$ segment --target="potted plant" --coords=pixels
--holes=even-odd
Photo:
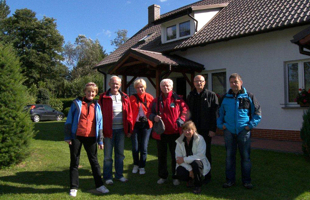
[[[310,88],[309,90],[303,89],[302,90],[300,87],[299,92],[295,100],[301,107],[309,107],[310,103]]]

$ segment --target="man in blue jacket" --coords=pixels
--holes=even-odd
[[[218,128],[222,129],[224,133],[226,152],[226,181],[223,186],[223,188],[229,188],[235,184],[236,158],[237,146],[239,149],[241,160],[242,181],[245,188],[250,189],[254,188],[251,182],[251,165],[250,154],[251,148],[250,143],[251,129],[257,126],[261,119],[261,109],[259,104],[253,94],[247,92],[245,88],[241,86],[243,83],[239,74],[233,73],[229,78],[230,85],[231,89],[223,96],[219,111],[219,116],[217,120],[217,124]]]

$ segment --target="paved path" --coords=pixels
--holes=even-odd
[[[262,149],[275,151],[282,152],[294,153],[301,154],[303,153],[301,148],[302,144],[301,142],[281,141],[264,139],[255,138],[251,138],[251,147],[254,149]],[[212,144],[217,145],[224,145],[224,137],[218,135],[212,138]]]

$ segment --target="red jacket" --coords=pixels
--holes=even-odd
[[[103,121],[103,131],[104,137],[112,138],[113,109],[113,103],[112,98],[108,95],[110,95],[110,88],[108,91],[100,95],[98,103],[100,104],[102,113]],[[133,131],[132,118],[132,112],[129,97],[128,95],[120,91],[119,92],[122,97],[122,105],[123,111],[122,109],[123,121],[124,132],[127,136],[127,134],[132,132]]]
[[[142,105],[143,110],[146,116],[147,112],[147,108],[141,103],[142,102],[146,101],[146,106],[149,107],[150,107],[151,103],[153,100],[154,99],[152,95],[148,93],[145,93],[140,96],[141,95],[137,95],[140,97],[140,102],[137,101],[137,98],[133,95],[130,96],[131,108],[132,108],[133,124],[133,128],[135,124],[137,116],[138,116],[139,110],[140,105]],[[153,126],[153,124],[151,120],[148,120],[149,128],[152,128]]]
[[[165,130],[163,134],[170,134],[181,133],[181,125],[187,120],[188,112],[189,109],[184,100],[180,98],[176,93],[170,92],[166,98],[163,94],[159,96],[159,107],[160,115],[165,125]],[[158,111],[158,98],[155,98],[152,102],[150,107],[148,108],[147,117],[154,122],[154,117],[157,115]],[[160,140],[160,135],[156,134],[158,133],[153,132],[152,135],[154,139],[156,139]]]

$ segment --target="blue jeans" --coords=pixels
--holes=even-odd
[[[113,147],[114,147],[115,167],[115,179],[119,179],[123,177],[123,161],[125,157],[124,154],[124,141],[125,135],[123,129],[114,129],[112,134],[112,138],[105,138],[104,141],[105,142],[104,149],[104,169],[103,176],[105,180],[113,179],[112,170],[113,159],[112,158]]]
[[[247,183],[251,183],[251,159],[250,161],[251,144],[250,135],[251,137],[250,131],[245,130],[245,129],[238,134],[239,135],[230,133],[226,128],[224,131],[225,142],[226,152],[226,181],[228,182],[232,182],[234,183],[236,179],[235,177],[236,169],[236,158],[237,146],[238,146],[241,159],[241,164],[242,180],[243,184]]]
[[[150,134],[152,129],[149,128],[148,124],[146,124],[145,127],[140,128],[142,127],[135,126],[134,131],[131,137],[132,145],[132,151],[133,161],[134,165],[138,165],[140,169],[141,168],[144,168],[146,163],[147,155],[147,151]],[[143,123],[141,122],[137,122],[136,124],[139,123]],[[139,152],[140,154],[140,159],[139,156]]]

